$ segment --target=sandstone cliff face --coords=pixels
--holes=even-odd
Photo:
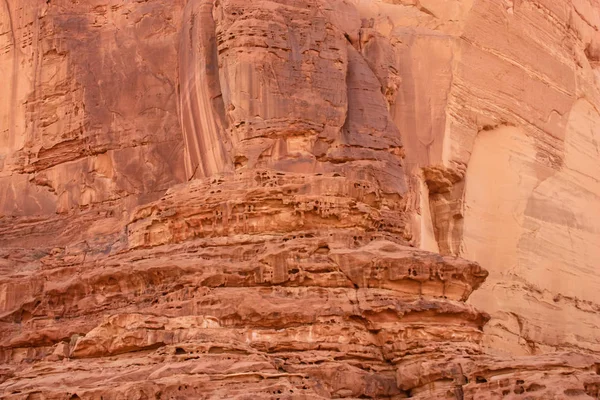
[[[0,99],[0,388],[3,398],[402,398],[499,399],[598,398],[600,389],[599,276],[595,268],[600,255],[600,111],[600,33],[600,4],[591,0],[452,0],[286,0],[249,2],[244,0],[32,1],[0,1],[0,66],[5,84]]]

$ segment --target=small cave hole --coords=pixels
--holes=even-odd
[[[546,387],[545,385],[535,384],[537,383],[533,383],[527,387],[526,390],[528,392],[533,392],[545,389]]]
[[[239,156],[235,157],[234,165],[236,169],[239,168],[243,167],[247,164],[248,160],[248,158],[244,156]]]
[[[524,388],[521,386],[519,386],[515,388],[514,391],[515,394],[520,394],[524,393]]]

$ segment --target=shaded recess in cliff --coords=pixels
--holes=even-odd
[[[13,27],[19,39],[10,57],[3,58],[2,65],[18,60],[20,70],[13,73],[12,86],[16,95],[6,107],[2,107],[0,116],[11,132],[2,148],[2,169],[0,173],[1,213],[8,215],[23,215],[65,213],[95,204],[156,193],[184,180],[182,151],[183,145],[177,113],[176,78],[177,72],[170,69],[169,64],[177,65],[176,50],[171,44],[177,34],[172,22],[180,9],[177,5],[168,10],[155,3],[133,5],[93,3],[65,5],[59,2],[22,5],[12,1]]]

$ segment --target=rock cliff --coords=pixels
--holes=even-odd
[[[600,250],[600,4],[594,0],[242,0],[4,0],[0,2],[0,67],[3,83],[0,99],[0,399],[177,399],[188,398],[573,399],[600,398],[600,274],[596,271]]]

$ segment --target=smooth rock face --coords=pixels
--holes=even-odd
[[[0,69],[4,83],[0,97],[0,394],[9,399],[252,398],[583,399],[600,397],[600,275],[596,271],[600,253],[600,74],[600,4],[590,0],[270,0],[152,0],[129,2],[110,0],[0,1]]]

